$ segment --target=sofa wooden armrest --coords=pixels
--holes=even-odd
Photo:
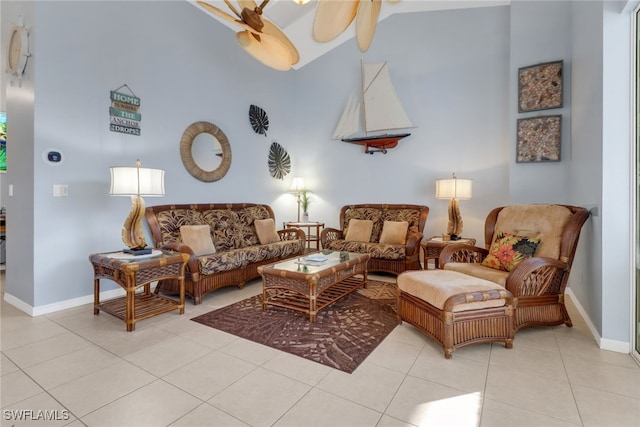
[[[554,283],[569,270],[568,264],[564,262],[551,258],[543,257],[532,257],[521,262],[516,267],[508,276],[505,287],[514,295],[519,296],[542,296],[548,293],[556,294],[559,290],[554,287]]]
[[[420,243],[423,237],[423,233],[418,232],[414,232],[409,234],[405,245],[406,255],[409,257],[419,253],[420,247]]]
[[[343,231],[335,228],[328,227],[323,229],[320,236],[321,240],[322,247],[325,248],[328,246],[329,242],[339,240],[344,238]]]
[[[187,263],[187,267],[185,273],[189,274],[197,281],[199,277],[200,269],[197,257],[189,246],[183,243],[179,242],[171,242],[161,246],[160,249],[169,250],[189,254],[189,259]]]
[[[279,236],[281,241],[294,240],[300,240],[305,241],[306,237],[304,232],[302,229],[292,228],[286,228],[288,229],[276,230]]]
[[[488,250],[480,247],[459,243],[461,244],[451,244],[444,247],[440,254],[439,261],[439,265],[443,266],[447,263],[454,262],[481,263],[488,253]]]

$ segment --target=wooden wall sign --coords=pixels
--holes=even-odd
[[[140,126],[141,116],[139,112],[140,102],[140,98],[136,97],[132,90],[126,84],[110,92],[111,106],[109,109],[110,119],[110,131],[138,136],[142,135]],[[123,88],[127,88],[131,93],[131,95],[119,92],[117,91]]]

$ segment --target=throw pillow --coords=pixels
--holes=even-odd
[[[490,248],[487,257],[483,260],[482,265],[496,269],[510,272],[522,261],[533,256],[540,242],[539,238],[533,237],[519,236],[508,233],[498,232]]]
[[[408,221],[384,221],[380,241],[381,244],[399,244],[403,245],[406,244],[406,239],[408,227]]]
[[[215,253],[216,251],[212,239],[209,225],[184,225],[180,227],[181,241],[191,248],[196,256],[200,256]]]
[[[275,223],[272,217],[267,219],[255,220],[254,222],[257,236],[259,241],[261,245],[279,242],[280,238],[276,230]]]
[[[346,241],[364,242],[370,242],[371,233],[373,228],[373,221],[369,220],[365,220],[351,219],[348,224],[347,232],[345,238]]]

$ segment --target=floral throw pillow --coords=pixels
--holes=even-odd
[[[482,265],[496,269],[510,272],[522,261],[533,256],[537,247],[540,243],[540,239],[535,237],[524,237],[502,232],[498,232],[490,248],[487,257],[483,260]]]

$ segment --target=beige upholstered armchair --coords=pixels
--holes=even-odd
[[[495,208],[488,214],[485,224],[485,248],[463,245],[451,245],[442,250],[439,261],[443,269],[455,271],[488,280],[500,284],[514,295],[516,309],[515,329],[538,325],[549,326],[563,324],[573,326],[564,303],[564,294],[582,226],[589,217],[589,211],[585,208],[566,205],[529,204]]]

